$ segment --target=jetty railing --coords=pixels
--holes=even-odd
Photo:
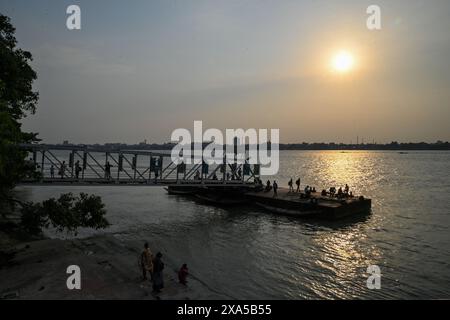
[[[28,152],[29,157],[26,163],[34,168],[33,174],[23,179],[21,184],[48,185],[146,185],[150,186],[177,185],[196,186],[200,185],[223,186],[240,186],[253,184],[254,178],[259,177],[260,164],[250,165],[246,160],[244,164],[230,163],[216,165],[209,165],[204,162],[195,164],[176,164],[172,161],[170,151],[114,150],[106,150],[102,147],[66,146],[53,146],[42,144],[24,144],[20,147]]]

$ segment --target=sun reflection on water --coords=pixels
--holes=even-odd
[[[351,231],[345,232],[340,231],[336,232],[323,232],[312,238],[318,249],[318,254],[314,263],[319,268],[326,271],[334,281],[329,281],[327,289],[334,297],[347,296],[353,291],[356,293],[362,291],[355,289],[364,287],[366,283],[365,280],[367,276],[365,273],[368,266],[381,260],[382,252],[375,246],[368,247],[363,244],[367,237],[363,229],[352,229]],[[322,280],[317,286],[323,295],[323,287],[324,283]]]

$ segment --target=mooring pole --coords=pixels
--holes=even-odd
[[[119,152],[118,155],[118,166],[117,177],[117,181],[121,180],[120,179],[120,172],[122,171],[123,167],[123,156],[122,152]]]
[[[222,166],[223,180],[223,184],[226,184],[226,172],[227,168],[226,157],[226,147],[227,146],[223,145],[223,161]]]
[[[109,181],[111,175],[110,172],[112,171],[110,171],[111,169],[109,168],[109,176],[106,172],[106,167],[108,163],[109,155],[109,154],[107,151],[105,154],[105,177],[108,178]]]
[[[163,161],[164,157],[162,156],[160,156],[160,161],[158,169],[160,172],[159,171],[160,180],[162,180],[162,175]]]

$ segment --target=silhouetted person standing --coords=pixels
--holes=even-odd
[[[112,165],[111,165],[108,160],[105,165],[105,178],[109,180],[110,178],[111,180],[111,169]]]
[[[267,180],[266,187],[265,188],[265,192],[269,192],[272,188],[271,184],[269,180]]]
[[[289,189],[289,193],[292,192],[294,192],[293,185],[293,179],[291,178],[288,183]]]
[[[164,264],[161,259],[162,255],[159,251],[156,255],[155,259],[153,261],[153,290],[155,293],[159,293],[164,286],[163,275]]]
[[[80,160],[76,161],[75,166],[75,173],[76,179],[79,179],[79,174],[81,171],[81,167],[79,161]]]
[[[277,193],[278,185],[276,181],[274,179],[273,186],[273,190],[274,192],[273,197],[277,197]]]
[[[60,167],[59,173],[62,180],[64,177],[64,175],[66,170],[66,166],[65,161],[63,161]]]
[[[300,183],[301,181],[299,177],[296,181],[297,188],[296,191],[297,193],[300,192]]]

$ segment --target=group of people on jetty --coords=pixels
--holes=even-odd
[[[63,161],[60,165],[58,169],[58,174],[59,178],[64,179],[67,174],[71,175],[70,167],[67,166],[66,161]],[[80,178],[80,174],[83,170],[80,164],[80,160],[77,160],[74,165],[73,168],[73,173],[75,174],[75,178],[78,179]],[[104,178],[110,180],[111,178],[111,169],[113,165],[112,166],[108,160],[105,165],[105,169],[104,170],[105,173]],[[52,179],[55,178],[55,167],[52,163],[50,169],[50,175]]]
[[[228,181],[242,180],[243,177],[241,168],[240,168],[235,172],[230,174],[228,171],[225,176],[225,180]],[[198,180],[207,179],[207,174],[200,174],[200,172],[201,171],[197,170],[194,176],[194,180]],[[223,178],[219,179],[216,173],[214,172],[211,178],[213,180],[222,180],[223,182]]]
[[[163,255],[160,251],[154,256],[149,247],[149,245],[147,242],[144,244],[144,248],[140,255],[139,260],[139,264],[142,271],[143,281],[148,281],[147,273],[148,274],[152,283],[153,293],[160,293],[164,286],[163,272],[164,268],[164,264],[162,260]],[[179,283],[183,285],[187,285],[187,277],[189,273],[188,270],[187,264],[183,264],[178,272],[178,277]]]
[[[72,166],[67,165],[66,161],[62,161],[58,167],[51,163],[50,170],[50,176],[53,180],[57,176],[58,178],[63,179],[66,177],[74,177],[79,180],[80,176],[80,173],[84,172],[79,160],[77,160]],[[220,179],[215,172],[213,174],[211,178],[213,180],[224,180],[229,181],[242,180],[243,176],[242,168],[238,168],[235,172],[231,173],[227,172],[224,178]],[[106,161],[104,169],[104,178],[110,180],[111,178],[111,168],[114,167],[109,161]],[[207,179],[208,175],[197,170],[193,178],[195,180],[200,180]],[[29,161],[29,163],[34,166],[39,167],[31,158]],[[158,177],[158,173],[156,170],[155,175],[155,182]],[[58,170],[55,176],[55,172],[56,168]]]
[[[353,198],[353,193],[350,189],[347,183],[344,188],[344,190],[341,186],[336,192],[336,188],[334,187],[330,187],[328,194],[326,190],[323,190],[322,192],[322,196],[326,195],[330,195],[332,197],[336,197],[341,199],[344,198]]]
[[[340,187],[337,190],[336,187],[330,187],[328,192],[325,188],[322,190],[320,195],[323,197],[328,197],[341,199],[346,198],[353,198],[353,194],[347,183],[344,188]],[[289,189],[288,193],[299,193],[302,198],[310,198],[312,194],[318,193],[315,187],[307,185],[301,193],[300,189],[301,183],[301,179],[299,178],[295,181],[296,189],[294,189],[294,183],[292,177],[288,182]],[[278,185],[275,179],[271,185],[271,180],[267,180],[266,184],[264,187],[260,178],[255,178],[255,184],[259,185],[264,192],[269,192],[273,189],[273,197],[278,197]]]

